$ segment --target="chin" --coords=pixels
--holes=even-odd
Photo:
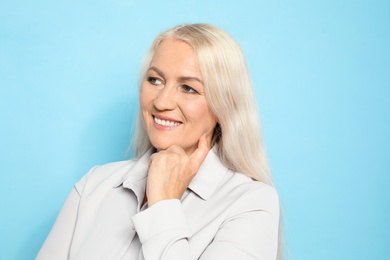
[[[155,142],[151,141],[151,142],[153,146],[154,147],[158,150],[165,150],[169,148],[171,146],[176,144],[174,143],[170,143],[172,142],[166,143],[168,142]]]
[[[165,150],[174,145],[181,147],[185,152],[188,148],[189,147],[186,147],[176,142],[151,142],[154,148],[156,148],[157,151]]]

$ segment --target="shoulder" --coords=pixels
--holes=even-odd
[[[87,174],[87,177],[92,178],[103,178],[109,175],[122,169],[128,169],[132,167],[138,159],[132,159],[130,160],[129,160],[113,162],[101,165],[94,166]]]
[[[257,210],[266,211],[274,215],[279,215],[279,198],[277,190],[272,186],[252,179],[241,173],[229,171],[228,177],[227,177],[222,185],[222,189],[226,188],[226,196],[232,196],[232,201],[231,208],[233,212],[239,213],[241,211],[255,211]]]
[[[84,193],[88,190],[92,190],[99,186],[106,186],[111,188],[122,181],[125,177],[131,170],[136,163],[137,159],[128,160],[115,162],[95,166],[88,171],[75,185],[76,190],[79,194]]]

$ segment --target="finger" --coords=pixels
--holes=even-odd
[[[197,169],[199,167],[204,160],[208,153],[210,149],[208,146],[207,141],[206,134],[203,134],[199,140],[198,145],[198,147],[190,157],[192,162],[196,165]]]
[[[186,154],[183,148],[177,145],[173,145],[171,146],[166,150],[164,151],[176,153],[179,154],[184,155]]]

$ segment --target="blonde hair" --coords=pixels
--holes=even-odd
[[[223,164],[233,171],[242,173],[258,181],[273,185],[266,155],[261,135],[259,117],[252,85],[244,56],[240,48],[234,39],[224,31],[214,26],[206,24],[191,24],[187,25],[180,25],[166,31],[157,36],[145,58],[141,71],[141,82],[145,79],[148,68],[158,47],[163,40],[170,37],[183,41],[192,46],[197,57],[208,104],[211,110],[218,119],[218,123],[214,131],[213,144],[218,144],[218,155]],[[136,157],[140,157],[152,146],[143,125],[141,113],[139,113],[134,141],[134,146]],[[279,224],[279,242],[277,259],[282,259],[282,225]]]
[[[147,70],[160,43],[165,39],[169,37],[184,41],[193,47],[198,60],[207,100],[211,110],[217,118],[219,122],[214,132],[213,143],[218,145],[218,154],[223,164],[234,171],[242,173],[254,179],[268,184],[272,184],[270,173],[260,132],[259,118],[251,82],[245,59],[239,46],[226,32],[214,26],[206,24],[193,24],[189,25],[179,25],[160,34],[154,41],[146,57],[141,70],[141,81],[145,78]],[[152,146],[144,129],[141,116],[139,114],[134,144],[135,153],[137,157],[141,156]]]

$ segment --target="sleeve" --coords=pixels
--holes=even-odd
[[[189,247],[187,239],[192,236],[179,200],[175,199],[161,201],[144,211],[137,214],[132,218],[134,226],[140,239],[145,260],[166,259],[174,260],[178,259],[182,260],[189,259],[190,253]]]
[[[271,260],[276,258],[278,243],[279,213],[279,200],[275,189],[271,188],[262,188],[247,194],[240,198],[233,206],[230,214],[219,228],[213,240],[199,259],[204,260],[213,260],[217,259],[234,260],[238,259],[243,260]],[[188,239],[192,236],[179,200],[168,200],[159,202],[150,208],[138,214],[133,217],[133,222],[140,239],[145,260],[155,260],[159,259],[170,260],[179,260],[192,259]]]
[[[68,259],[71,244],[76,223],[77,217],[78,208],[80,200],[80,196],[86,181],[86,176],[84,176],[74,187],[68,196],[63,205],[49,234],[35,259],[40,260],[50,260],[54,259],[59,260],[64,260]]]

